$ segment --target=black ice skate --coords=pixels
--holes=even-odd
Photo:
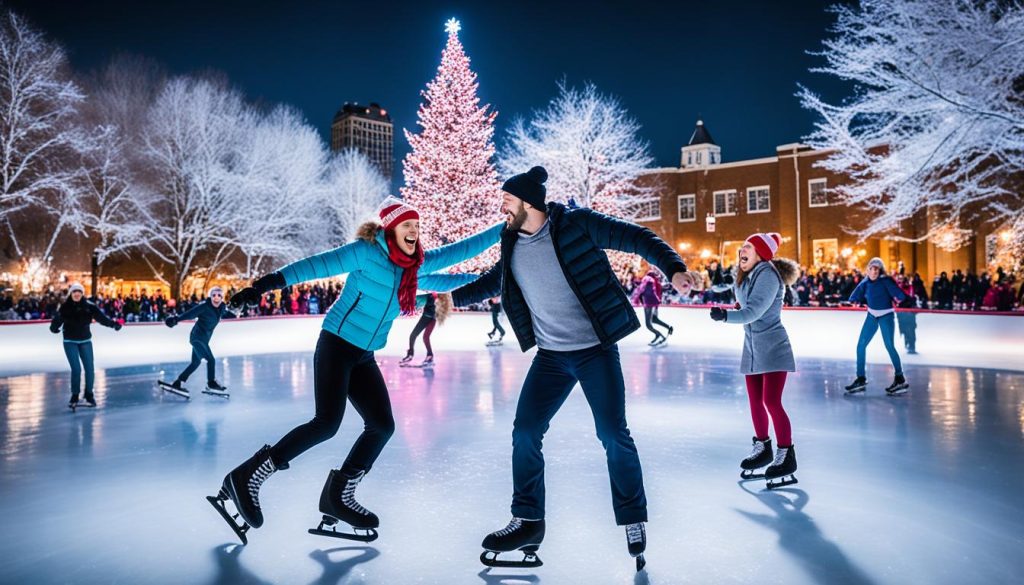
[[[158,380],[158,385],[161,389],[186,399],[190,399],[190,392],[183,385],[182,380],[176,380],[172,383],[168,383],[162,380]]]
[[[97,404],[95,397],[93,395],[89,395],[85,397],[85,402],[84,406],[91,408],[96,408]]]
[[[893,383],[885,389],[886,393],[890,396],[895,396],[904,394],[909,390],[909,385],[902,374],[896,374]]]
[[[232,528],[243,544],[247,544],[246,532],[251,528],[259,528],[263,523],[263,517],[259,501],[259,488],[277,469],[270,457],[270,445],[264,445],[257,453],[226,475],[217,496],[207,496],[207,500],[215,507],[223,518]],[[225,503],[229,498],[237,509],[237,514],[229,514]],[[241,516],[242,524],[234,522]]]
[[[752,440],[753,444],[752,452],[746,458],[741,461],[741,467],[743,470],[741,473],[741,479],[755,479],[764,477],[764,473],[757,473],[756,470],[771,464],[773,460],[772,440],[769,438],[762,441],[753,436]]]
[[[228,388],[218,383],[215,379],[207,382],[206,388],[202,393],[229,399],[230,395],[227,391]]]
[[[499,336],[497,339],[493,339],[485,344],[488,345],[486,346],[493,347],[503,345],[503,336]]]
[[[432,355],[428,355],[424,360],[418,367],[430,369],[434,367],[434,358]]]
[[[412,367],[413,354],[410,351],[405,357],[401,359],[399,363],[400,367]]]
[[[651,342],[648,343],[648,345],[654,347],[659,345],[667,341],[667,338],[659,333],[658,333]]]
[[[867,383],[865,376],[859,376],[850,384],[844,387],[847,394],[853,394],[865,391]]]
[[[636,568],[637,572],[641,571],[646,565],[644,554],[646,547],[646,537],[645,524],[642,522],[626,525],[625,529],[627,538],[628,549],[631,556],[636,558]]]
[[[379,520],[377,516],[359,504],[354,497],[355,489],[365,475],[365,471],[360,471],[352,476],[347,476],[340,470],[331,470],[321,494],[319,508],[323,516],[317,528],[311,528],[307,531],[311,534],[366,542],[370,542],[378,538],[378,533],[375,529],[379,526]],[[334,527],[339,521],[349,524],[354,529],[352,533],[338,532]]]
[[[542,566],[542,562],[536,554],[545,534],[545,520],[527,520],[513,517],[506,527],[490,534],[484,539],[482,545],[485,550],[481,553],[480,560],[485,566],[494,567],[530,568]],[[502,552],[520,551],[525,555],[521,561],[498,560],[498,555]]]
[[[69,401],[68,406],[74,413],[79,403],[79,399],[78,395],[72,395]]]
[[[771,490],[777,488],[798,483],[798,481],[794,474],[797,469],[797,464],[794,447],[792,445],[788,447],[779,446],[774,461],[765,471],[764,477],[767,481],[767,489]]]

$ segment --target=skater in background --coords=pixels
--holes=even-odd
[[[775,257],[782,238],[777,232],[752,234],[739,249],[734,291],[739,309],[711,308],[711,318],[717,321],[744,325],[744,340],[740,368],[745,378],[754,432],[752,453],[741,461],[741,477],[745,479],[765,477],[768,489],[798,483],[794,475],[797,467],[790,420],[782,404],[782,396],[788,373],[796,370],[795,361],[787,332],[781,321],[784,290],[798,280],[800,267],[791,260]],[[772,443],[769,433],[769,418],[774,428],[778,449],[773,458]],[[766,467],[764,474],[756,474],[755,470]]]
[[[658,318],[658,309],[662,302],[662,287],[659,274],[651,268],[641,281],[638,287],[638,298],[644,310],[646,328],[656,335],[648,345],[655,346],[667,342],[667,336],[654,327],[654,323],[665,328],[668,335],[673,335],[674,328]]]
[[[428,293],[425,297],[425,304],[420,318],[410,335],[408,348],[406,356],[400,362],[400,366],[407,367],[411,366],[414,355],[415,341],[422,332],[423,340],[426,350],[426,357],[419,367],[430,368],[434,366],[434,358],[430,338],[433,331],[438,322],[436,307],[437,293]]]
[[[214,331],[223,316],[228,313],[228,306],[224,301],[223,290],[217,285],[209,290],[207,299],[178,316],[170,316],[165,319],[166,327],[173,328],[181,321],[197,319],[190,333],[190,344],[192,349],[191,362],[177,377],[171,384],[161,380],[159,385],[173,392],[187,397],[189,393],[184,384],[195,370],[201,365],[202,361],[206,361],[207,384],[204,393],[222,396],[227,396],[227,388],[216,380],[215,371],[216,360],[209,345]]]
[[[906,297],[899,305],[900,310],[896,312],[896,316],[900,333],[904,339],[904,344],[908,354],[913,355],[917,354],[916,347],[917,312],[913,310],[917,307],[917,301],[915,297],[913,284],[909,278],[904,275],[896,276],[897,284]]]
[[[492,320],[493,329],[488,334],[490,341],[488,345],[501,345],[506,332],[500,323],[501,305],[501,295],[490,298],[488,301]],[[494,338],[494,334],[498,334],[498,339]]]
[[[433,274],[478,255],[498,241],[500,224],[463,240],[425,252],[419,240],[419,212],[402,202],[381,208],[378,221],[361,225],[354,242],[295,262],[261,278],[232,298],[232,305],[255,304],[264,293],[309,281],[349,274],[341,296],[326,313],[313,358],[315,414],[311,420],[294,428],[273,446],[265,445],[225,476],[218,496],[207,498],[245,543],[248,527],[259,528],[264,522],[258,494],[262,484],[277,471],[287,469],[299,455],[336,435],[345,412],[346,401],[350,401],[365,423],[363,430],[340,467],[329,471],[318,506],[324,518],[312,534],[367,541],[377,538],[378,516],[355,501],[355,490],[372,467],[396,428],[387,387],[373,353],[384,347],[394,320],[401,314],[412,314],[425,298],[416,296],[416,290],[443,292],[475,280],[476,274]],[[237,525],[224,504],[230,498],[245,524]],[[336,532],[333,527],[341,520],[354,528],[356,533]],[[438,302],[438,315],[451,305]]]
[[[84,288],[79,282],[73,282],[70,286],[68,296],[58,309],[50,323],[50,331],[55,334],[60,333],[63,327],[63,345],[65,354],[71,368],[71,395],[68,407],[74,408],[78,405],[83,369],[85,377],[84,400],[89,407],[95,407],[94,384],[95,377],[93,348],[91,340],[90,324],[94,319],[100,324],[120,332],[121,324],[110,319],[93,303],[85,299]]]
[[[906,295],[886,273],[885,265],[881,258],[875,257],[870,260],[867,267],[867,277],[860,282],[848,299],[853,304],[867,303],[867,314],[860,333],[856,353],[857,364],[856,379],[844,389],[850,394],[862,392],[866,389],[866,348],[878,330],[881,330],[883,342],[888,353],[895,371],[894,380],[885,390],[889,396],[904,394],[909,386],[905,379],[899,355],[894,343],[895,327],[895,313],[894,304],[904,301]]]
[[[624,527],[629,552],[642,568],[646,539],[647,504],[637,449],[627,427],[625,412],[625,389],[617,342],[639,328],[639,321],[603,250],[614,249],[638,254],[673,278],[673,285],[683,294],[693,286],[693,278],[676,252],[650,230],[584,208],[572,209],[557,203],[545,203],[547,172],[541,166],[507,180],[502,187],[506,229],[502,231],[500,260],[474,283],[452,291],[455,306],[468,306],[500,293],[505,313],[523,351],[539,346],[520,394],[512,434],[513,497],[509,524],[484,538],[481,560],[485,565],[531,567],[541,564],[536,554],[545,534],[544,461],[540,445],[550,422],[578,382],[594,415],[597,434],[605,449],[616,524]],[[522,561],[498,560],[500,552],[522,551]]]

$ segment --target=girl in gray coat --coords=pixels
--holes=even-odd
[[[795,361],[787,333],[780,320],[785,289],[796,281],[800,267],[789,259],[774,258],[782,238],[776,233],[750,235],[739,251],[739,260],[734,289],[738,301],[734,310],[715,307],[711,309],[712,320],[744,325],[744,342],[740,371],[746,375],[746,384],[755,434],[752,453],[741,462],[741,477],[745,479],[766,477],[768,489],[798,483],[794,475],[797,466],[789,419],[782,405],[782,395],[788,372],[795,371]],[[769,427],[769,416],[775,429],[778,450],[773,459]],[[764,474],[756,474],[755,470],[766,466]]]

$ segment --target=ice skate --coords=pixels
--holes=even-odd
[[[229,399],[230,395],[227,391],[227,387],[223,386],[215,380],[207,382],[206,388],[205,388],[202,393]]]
[[[865,376],[859,376],[850,384],[844,387],[847,394],[853,394],[863,392],[865,391],[867,383]]]
[[[752,437],[753,447],[751,453],[741,461],[741,478],[745,480],[763,478],[765,473],[757,473],[756,470],[771,464],[773,460],[772,442],[770,438],[763,440]]]
[[[667,341],[667,338],[659,333],[658,333],[651,342],[647,344],[652,347],[656,347],[663,343]]]
[[[777,488],[798,483],[798,481],[794,474],[797,469],[797,463],[793,446],[785,447],[780,446],[777,451],[773,463],[765,471],[764,477],[767,481],[767,489],[771,490]]]
[[[434,366],[434,358],[432,355],[428,355],[421,364],[417,366],[421,368],[432,369]]]
[[[264,445],[259,451],[226,475],[217,496],[210,496],[206,498],[232,528],[243,544],[247,544],[246,532],[251,528],[260,528],[264,520],[259,501],[259,489],[266,479],[278,470],[270,457],[270,445]],[[230,515],[226,507],[226,502],[229,498],[238,512]],[[241,517],[241,525],[235,521]]]
[[[366,542],[371,542],[379,537],[376,529],[380,524],[377,516],[359,504],[354,497],[355,489],[366,474],[363,470],[352,476],[347,476],[340,470],[331,470],[321,494],[319,508],[323,516],[317,528],[309,528],[308,533],[317,535]],[[353,529],[352,533],[338,531],[333,527],[340,522],[348,523]]]
[[[486,343],[487,346],[492,347],[503,345],[503,336],[501,336]]]
[[[69,401],[68,406],[74,413],[79,403],[79,399],[78,395],[72,395]]]
[[[909,385],[902,374],[896,374],[893,383],[885,389],[888,396],[896,396],[904,394],[908,391]]]
[[[410,352],[398,362],[400,367],[413,367],[412,361],[414,353]]]
[[[485,566],[493,567],[534,568],[543,564],[537,554],[540,545],[543,540],[545,531],[545,520],[529,520],[513,517],[506,527],[490,534],[483,541],[482,546],[485,550],[481,553],[480,560]],[[499,560],[499,553],[519,551],[524,555],[521,561]]]
[[[625,526],[628,548],[630,555],[636,559],[636,568],[637,572],[641,571],[646,565],[644,554],[646,547],[646,538],[645,523],[639,522],[631,524]]]
[[[85,397],[85,403],[83,406],[90,408],[97,408],[97,403],[95,398],[92,394]]]
[[[190,393],[187,388],[184,387],[181,380],[176,380],[172,383],[168,383],[162,380],[158,380],[158,385],[161,389],[186,399],[190,399]]]

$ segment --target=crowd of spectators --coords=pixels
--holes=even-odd
[[[160,291],[151,294],[144,289],[139,293],[111,296],[100,295],[92,300],[110,318],[124,323],[145,322],[160,322],[169,316],[181,314],[206,299],[194,294],[179,300],[169,299]],[[239,316],[303,315],[314,315],[324,313],[341,293],[341,285],[333,283],[287,287],[283,290],[264,294],[258,307],[248,308],[240,312]],[[66,293],[51,292],[19,296],[16,300],[11,292],[1,292],[0,297],[0,320],[21,320],[52,319]],[[231,288],[227,295],[228,300],[235,291]]]

